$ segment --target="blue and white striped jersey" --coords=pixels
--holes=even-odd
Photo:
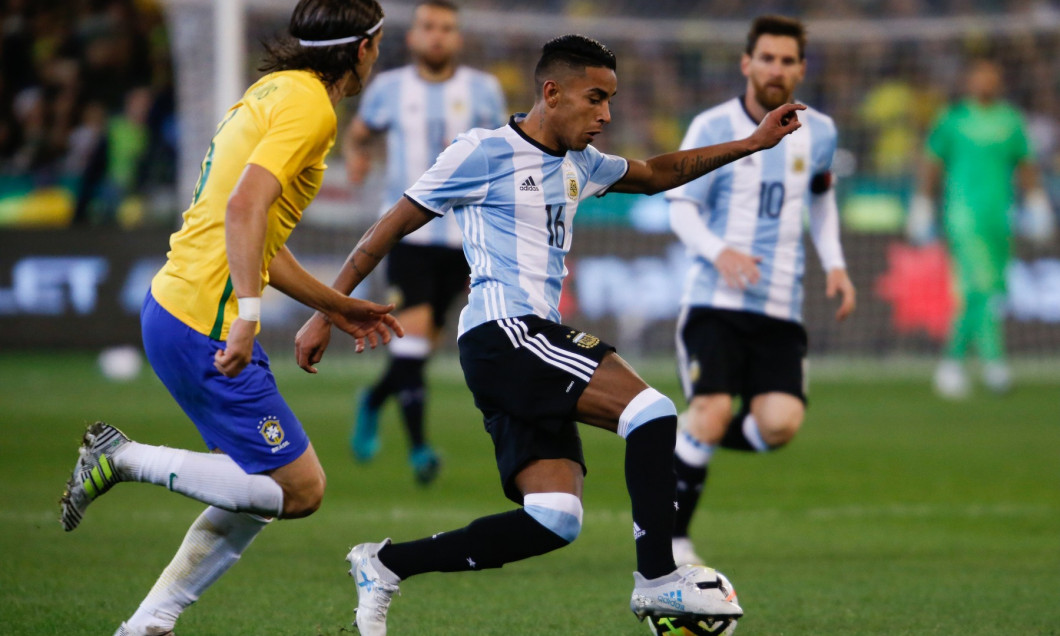
[[[382,73],[367,87],[361,100],[358,115],[371,130],[386,131],[387,149],[386,185],[381,213],[389,209],[412,183],[430,167],[441,152],[461,133],[475,127],[492,128],[503,125],[507,116],[505,101],[498,80],[490,74],[463,66],[459,67],[451,78],[443,82],[424,81],[412,64]],[[461,244],[460,229],[452,219],[443,219],[427,225],[404,239],[410,243],[446,246],[459,248]]]
[[[773,148],[752,154],[666,193],[673,206],[685,201],[694,203],[707,230],[721,241],[715,251],[723,245],[761,258],[759,282],[742,290],[728,286],[703,250],[689,245],[693,263],[686,278],[682,306],[705,306],[759,313],[780,319],[801,322],[805,260],[802,232],[807,211],[811,217],[814,241],[825,268],[845,267],[838,241],[838,217],[833,190],[827,186],[819,193],[810,192],[814,176],[827,185],[838,138],[831,118],[811,108],[797,114],[804,125]],[[745,109],[741,98],[735,98],[701,113],[693,121],[681,146],[685,149],[721,143],[750,136],[757,126]]]
[[[471,288],[468,304],[460,315],[459,335],[482,323],[529,314],[557,322],[561,320],[558,307],[563,280],[567,273],[565,258],[572,241],[572,223],[580,201],[591,196],[602,196],[610,186],[624,176],[629,166],[624,158],[603,154],[590,145],[584,150],[555,154],[526,136],[515,124],[526,115],[518,114],[507,125],[495,130],[475,129],[459,136],[434,164],[404,195],[431,212],[442,216],[451,210],[463,231],[463,249],[471,269]]]

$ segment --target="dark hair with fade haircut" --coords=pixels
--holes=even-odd
[[[383,18],[383,11],[377,0],[300,0],[293,11],[289,25],[289,36],[280,37],[265,43],[265,58],[259,70],[265,72],[288,70],[304,70],[314,72],[329,87],[337,83],[348,71],[352,71],[359,82],[364,82],[357,74],[358,52],[363,38],[346,44],[307,47],[300,44],[298,40],[323,41],[358,36],[363,36],[369,39],[379,37],[379,31],[368,37],[367,32]]]
[[[777,15],[765,15],[757,17],[753,22],[747,35],[745,53],[752,56],[754,49],[760,36],[765,35],[785,36],[794,38],[798,44],[799,60],[805,59],[806,29],[802,22],[794,18]]]
[[[602,67],[617,71],[617,61],[614,53],[600,42],[582,35],[569,34],[552,39],[543,46],[541,57],[536,66],[534,76],[538,94],[548,75],[556,70],[558,66],[564,66],[571,70],[583,70],[587,67]]]
[[[426,7],[433,7],[448,10],[455,13],[459,13],[459,8],[457,4],[450,0],[422,0],[416,3],[415,8]]]

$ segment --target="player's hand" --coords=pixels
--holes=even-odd
[[[1019,229],[1021,234],[1029,240],[1039,246],[1048,245],[1052,240],[1056,232],[1056,216],[1043,189],[1036,189],[1027,194],[1024,201],[1023,212],[1020,218]]]
[[[935,212],[934,205],[930,198],[922,194],[915,194],[911,202],[909,212],[906,222],[906,234],[911,244],[921,246],[930,243],[935,239],[934,227],[935,221]]]
[[[219,349],[215,354],[214,366],[221,373],[227,377],[232,378],[238,376],[241,372],[251,361],[254,346],[255,334],[258,323],[254,321],[247,321],[237,317],[230,326],[227,340],[223,349]]]
[[[804,104],[784,104],[768,113],[751,136],[752,141],[757,149],[766,149],[774,147],[787,135],[802,127],[796,112],[807,109]]]
[[[742,290],[751,285],[757,284],[760,278],[760,272],[757,265],[762,261],[761,257],[749,255],[728,247],[721,251],[715,260],[714,265],[728,285],[732,288]]]
[[[395,309],[394,303],[385,305],[351,297],[344,297],[343,302],[334,312],[328,315],[329,320],[337,327],[354,337],[356,342],[356,353],[364,352],[366,342],[372,350],[381,342],[386,345],[391,340],[391,329],[399,338],[404,335],[403,326],[389,313]]]
[[[295,352],[297,365],[308,373],[316,374],[317,370],[314,365],[320,362],[330,342],[331,324],[322,314],[316,311],[297,332],[295,340]]]
[[[856,291],[846,270],[841,268],[836,268],[828,272],[826,282],[826,296],[831,299],[839,294],[841,302],[835,316],[837,322],[841,322],[850,316],[856,308]]]
[[[345,158],[345,166],[348,180],[351,185],[362,185],[366,179],[366,177],[371,168],[371,159],[364,153],[357,152],[355,153],[349,153]]]

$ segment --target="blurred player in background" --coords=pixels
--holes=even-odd
[[[952,326],[943,361],[936,370],[934,381],[937,392],[945,398],[960,399],[970,394],[970,384],[964,365],[970,348],[974,346],[982,364],[982,378],[987,389],[999,394],[1011,388],[1011,372],[1004,355],[1003,322],[1007,267],[1011,258],[1011,224],[1009,214],[1013,204],[1013,178],[1015,173],[1024,196],[1024,211],[1029,238],[1042,243],[1051,240],[1056,222],[1036,166],[1022,116],[1013,106],[1003,100],[1002,70],[992,61],[978,60],[971,64],[966,75],[966,98],[947,108],[934,124],[928,138],[918,188],[911,205],[907,230],[914,243],[926,243],[935,236],[935,201],[941,189],[944,200],[942,226],[952,256],[961,307]]]
[[[269,45],[263,70],[273,71],[252,85],[219,125],[203,163],[200,178],[180,229],[171,238],[167,262],[154,278],[141,313],[144,346],[152,368],[195,425],[213,454],[137,443],[101,421],[88,427],[74,471],[61,500],[64,529],[74,530],[91,502],[121,481],[153,483],[210,505],[190,528],[180,549],[134,614],[118,628],[117,635],[170,635],[179,615],[237,560],[272,517],[295,518],[310,516],[319,506],[325,489],[325,474],[302,426],[279,393],[265,353],[258,342],[261,291],[269,284],[326,316],[328,321],[357,338],[358,349],[390,339],[388,327],[401,330],[387,307],[343,296],[305,272],[284,244],[322,184],[325,157],[337,137],[335,103],[360,91],[377,56],[384,13],[375,0],[301,0],[292,13],[289,36]]]
[[[809,211],[811,234],[826,275],[826,296],[842,298],[835,319],[844,320],[855,308],[855,290],[847,274],[840,239],[840,225],[830,169],[836,145],[836,130],[831,118],[811,108],[801,114],[805,125],[773,148],[744,158],[669,192],[671,225],[693,257],[693,265],[687,276],[677,328],[677,347],[680,376],[688,405],[675,449],[678,501],[673,542],[676,563],[702,563],[688,537],[688,528],[708,473],[709,463],[716,446],[764,453],[787,444],[800,428],[805,412],[805,360],[808,338],[801,324],[805,254],[802,233],[805,210]],[[745,94],[702,112],[692,123],[681,147],[691,148],[743,138],[756,128],[769,111],[789,102],[805,74],[805,28],[798,20],[777,16],[762,16],[752,22],[740,68],[747,81]],[[734,396],[739,398],[739,409],[734,416]]]
[[[536,101],[530,113],[513,115],[508,125],[494,130],[476,129],[460,136],[358,243],[334,284],[340,292],[350,293],[401,239],[436,217],[452,213],[463,229],[464,251],[471,266],[471,291],[460,320],[458,344],[464,375],[493,441],[504,494],[521,507],[475,520],[465,527],[404,543],[365,543],[348,553],[358,592],[357,626],[364,636],[385,635],[387,610],[400,581],[417,574],[488,569],[555,550],[572,542],[580,532],[585,465],[576,420],[620,434],[625,440],[625,477],[631,501],[637,564],[631,607],[638,616],[692,614],[732,617],[743,613],[721,589],[721,580],[712,569],[675,566],[670,543],[674,488],[673,455],[677,418],[674,403],[644,382],[608,345],[590,334],[562,325],[558,307],[575,212],[582,200],[609,192],[650,193],[670,189],[779,141],[801,125],[794,113],[802,106],[782,105],[739,140],[638,161],[601,153],[589,145],[610,121],[610,104],[618,86],[614,53],[594,40],[570,34],[546,43],[535,71]],[[329,327],[318,313],[301,329],[295,346],[300,366],[312,372],[327,346]]]
[[[381,213],[386,211],[460,133],[475,127],[494,128],[503,124],[508,113],[498,81],[491,75],[457,64],[456,57],[462,45],[456,4],[447,0],[425,0],[416,6],[406,40],[413,64],[379,74],[363,93],[358,114],[346,131],[343,148],[349,180],[355,185],[363,183],[380,135],[386,135],[386,186]],[[370,461],[379,450],[378,427],[379,412],[388,397],[397,396],[410,445],[409,460],[418,483],[427,484],[435,479],[441,462],[425,438],[425,364],[437,342],[452,300],[467,291],[469,269],[461,247],[461,231],[451,215],[410,234],[390,252],[386,274],[399,309],[397,315],[407,335],[390,346],[391,363],[373,387],[359,395],[351,447],[356,460]]]

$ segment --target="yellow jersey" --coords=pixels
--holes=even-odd
[[[170,313],[196,331],[218,340],[226,340],[229,326],[238,314],[226,253],[225,226],[227,202],[246,166],[253,163],[271,172],[282,186],[281,194],[269,209],[261,276],[262,291],[268,283],[268,266],[322,186],[326,155],[336,140],[337,126],[335,111],[323,82],[309,71],[282,71],[267,75],[251,86],[220,122],[201,166],[201,172],[190,207],[183,213],[182,228],[171,236],[167,262],[152,281],[151,290],[156,301]]]

